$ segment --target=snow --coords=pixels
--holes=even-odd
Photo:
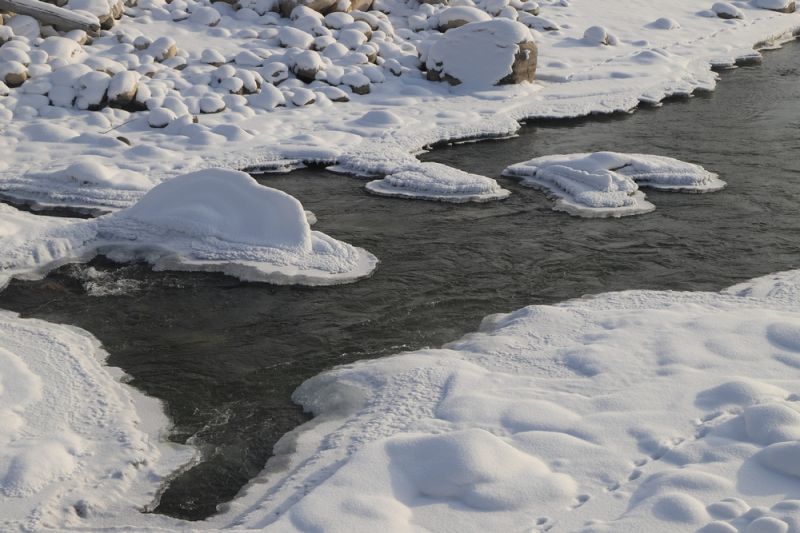
[[[468,202],[482,202],[506,198],[511,192],[501,188],[495,180],[455,169],[436,163],[421,163],[409,167],[380,179],[367,183],[366,189],[373,194],[406,198],[413,198],[457,203]]]
[[[744,18],[744,13],[735,6],[729,3],[725,2],[717,2],[712,5],[712,10],[715,14],[721,18],[732,19],[740,19]]]
[[[190,448],[166,443],[158,433],[168,425],[159,405],[120,383],[122,372],[102,366],[105,355],[97,340],[82,330],[19,317],[3,310],[0,317],[0,418],[3,422],[0,434],[0,529],[7,531],[81,526],[87,520],[98,520],[147,506],[155,499],[160,484],[172,470],[193,459]],[[142,425],[141,417],[151,419]]]
[[[713,192],[723,188],[726,184],[714,174],[697,165],[662,156],[605,152],[544,156],[505,168],[504,175],[521,179],[523,185],[545,189],[557,198],[554,209],[582,216],[595,217],[624,216],[644,213],[654,210],[655,206],[645,200],[644,194],[639,190],[639,186],[661,190],[683,192]]]
[[[721,293],[631,291],[593,296],[552,306],[531,306],[506,315],[486,317],[480,331],[439,349],[428,349],[340,367],[306,381],[293,398],[316,416],[314,420],[285,438],[294,446],[288,467],[249,487],[217,522],[276,531],[338,531],[385,530],[398,531],[531,530],[586,531],[793,531],[800,523],[796,461],[800,456],[798,377],[788,358],[800,353],[800,315],[797,311],[800,270],[749,282]],[[756,290],[774,295],[751,297]]]
[[[84,196],[65,182],[43,184],[38,177],[86,156],[98,157],[120,170],[134,171],[147,180],[148,189],[166,179],[199,169],[222,166],[243,169],[274,161],[321,163],[336,165],[371,150],[371,158],[386,159],[380,149],[399,156],[385,174],[400,172],[409,155],[436,141],[514,134],[521,120],[538,117],[569,117],[634,109],[642,101],[656,104],[667,96],[714,88],[716,77],[709,66],[731,66],[740,58],[755,59],[754,45],[767,48],[790,38],[800,25],[795,16],[764,9],[753,3],[735,3],[746,19],[706,18],[713,3],[701,7],[691,0],[633,8],[621,0],[540,3],[539,10],[520,2],[462,2],[455,6],[427,5],[411,8],[394,0],[379,3],[380,11],[318,15],[304,8],[287,20],[270,11],[276,2],[258,2],[237,12],[218,2],[213,8],[194,0],[168,4],[154,0],[127,9],[128,14],[112,29],[87,42],[83,31],[37,39],[21,37],[3,25],[1,54],[28,55],[30,66],[15,60],[14,71],[27,70],[28,80],[18,87],[0,86],[0,125],[5,166],[0,171],[0,188],[6,196],[32,203],[107,210],[131,206],[141,195],[110,185],[96,185]],[[493,79],[507,71],[513,46],[498,55],[467,41],[464,55],[451,50],[444,55],[463,56],[472,78],[458,86],[427,81],[419,68],[449,40],[482,24],[505,27],[497,36],[532,35],[540,53],[535,83],[492,88]],[[440,33],[435,27],[439,16],[466,6],[496,18]],[[402,120],[380,131],[352,124],[354,117],[389,108]],[[597,46],[584,40],[584,31],[597,25],[614,38],[614,46]],[[50,126],[76,133],[68,142],[54,142],[38,132]],[[236,126],[249,134],[232,142],[214,131],[222,124]],[[131,93],[138,74],[133,101],[108,107],[123,85]],[[213,28],[206,25],[207,8],[217,11],[221,17]],[[293,141],[309,134],[320,140],[315,148]],[[310,84],[296,78],[320,67]],[[312,70],[296,69],[297,60],[311,64]],[[224,79],[217,79],[216,67],[226,67]],[[183,12],[188,18],[173,22],[173,13]],[[178,120],[195,114],[196,125]]]
[[[794,11],[794,0],[753,0],[752,3],[756,6],[764,9],[777,10],[790,10]]]
[[[615,293],[487,318],[481,331],[448,346],[333,369],[304,383],[294,398],[317,417],[282,440],[264,474],[218,517],[192,524],[143,513],[165,475],[190,458],[158,440],[167,422],[156,405],[118,383],[119,374],[102,366],[99,344],[84,332],[0,313],[0,491],[0,529],[169,529],[378,530],[488,530],[683,531],[786,531],[800,528],[797,460],[800,271],[769,276],[719,293]],[[380,0],[371,12],[318,14],[301,5],[288,20],[276,14],[277,1],[246,0],[238,11],[222,2],[141,0],[111,29],[89,39],[83,31],[48,36],[31,17],[14,16],[0,30],[0,188],[5,196],[37,206],[72,206],[107,215],[91,220],[44,218],[0,204],[0,281],[40,276],[64,262],[86,261],[100,252],[120,261],[147,260],[155,267],[223,271],[247,280],[314,284],[353,281],[370,273],[378,262],[370,253],[309,229],[309,216],[295,200],[234,171],[202,171],[211,168],[274,170],[314,163],[377,179],[366,186],[373,192],[451,201],[497,199],[507,194],[493,179],[419,161],[413,155],[434,142],[514,135],[520,120],[630,111],[640,105],[715,87],[713,67],[732,66],[795,36],[800,18],[772,11],[790,3],[765,1],[719,3],[678,0],[633,5],[626,0],[494,1],[459,0],[450,6]],[[513,166],[516,176],[563,196],[557,204],[583,214],[629,214],[651,209],[638,186],[710,192],[724,183],[700,167],[657,156],[600,153],[550,157]],[[535,83],[495,87],[510,70],[519,42],[533,39],[540,53]],[[458,87],[426,80],[425,66],[439,66],[462,82]],[[441,21],[476,21],[441,33]],[[80,2],[80,6],[108,8],[108,2]]]

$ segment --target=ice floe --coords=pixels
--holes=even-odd
[[[697,165],[662,156],[605,152],[563,155],[544,156],[510,166],[504,170],[503,175],[520,179],[523,185],[545,189],[557,198],[554,208],[578,215],[593,217],[625,216],[644,213],[654,210],[655,206],[646,200],[644,194],[639,190],[639,186],[668,191],[700,193],[718,191],[726,184],[714,174]]]
[[[502,188],[494,179],[462,171],[436,163],[419,163],[389,175],[381,179],[369,182],[365,188],[370,192],[377,195],[440,201],[456,203],[471,202],[482,202],[506,198],[511,193]]]

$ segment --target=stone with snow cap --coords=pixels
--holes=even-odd
[[[300,202],[286,193],[261,185],[245,172],[209,168],[173,178],[155,187],[133,206],[98,220],[97,250],[116,261],[147,260],[158,270],[192,270],[222,272],[247,281],[263,281],[280,284],[322,285],[351,282],[370,274],[377,264],[377,259],[367,251],[336,240],[322,233],[310,230],[306,214]]]
[[[751,4],[757,7],[783,13],[794,13],[796,9],[796,4],[795,0],[752,0]]]
[[[534,81],[537,61],[537,48],[529,29],[521,23],[507,19],[494,19],[488,21],[470,23],[446,32],[429,50],[426,64],[428,71],[428,79],[435,81],[446,81],[453,85],[464,85],[472,87],[481,87]]]

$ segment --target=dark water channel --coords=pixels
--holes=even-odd
[[[507,201],[480,205],[451,205],[373,197],[365,193],[359,180],[315,170],[262,177],[262,183],[291,193],[320,218],[316,229],[370,250],[382,260],[373,278],[349,285],[323,288],[284,287],[243,283],[221,275],[151,272],[145,265],[119,266],[100,260],[89,265],[64,267],[39,282],[13,282],[0,296],[0,307],[50,321],[78,325],[96,335],[111,354],[109,363],[127,371],[136,387],[164,401],[175,426],[172,439],[192,442],[204,451],[204,461],[172,482],[156,511],[190,519],[207,517],[261,469],[278,437],[307,419],[290,400],[291,391],[303,380],[337,364],[445,343],[475,329],[483,316],[532,304],[556,302],[586,294],[628,289],[717,290],[748,278],[800,266],[800,57],[797,43],[769,54],[763,65],[726,72],[717,92],[626,116],[528,124],[515,139],[441,148],[424,157],[495,178],[506,165],[544,154],[610,150],[663,154],[699,163],[720,174],[730,187],[709,196],[648,192],[656,212],[623,219],[588,220],[554,212],[543,193],[502,180],[514,193]],[[91,273],[100,288],[126,288],[121,294],[89,295],[84,281]]]

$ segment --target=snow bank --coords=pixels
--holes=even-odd
[[[75,528],[81,529],[89,521],[100,524],[107,517],[132,512],[153,502],[166,475],[192,458],[190,449],[162,442],[157,433],[166,427],[167,420],[153,400],[147,400],[119,382],[122,374],[103,367],[104,353],[95,339],[81,330],[34,320],[24,320],[9,312],[1,311],[0,316],[0,477],[0,527],[3,531]],[[140,416],[150,417],[142,428]]]
[[[389,175],[382,179],[369,182],[365,187],[368,191],[377,195],[430,200],[458,203],[469,202],[482,202],[506,198],[511,193],[503,188],[493,179],[465,172],[436,163],[421,163]]]
[[[154,188],[132,207],[99,219],[98,251],[112,259],[122,261],[145,259],[159,270],[202,270],[222,272],[249,281],[266,281],[283,284],[297,283],[315,285],[349,282],[370,275],[378,260],[367,252],[310,229],[305,211],[296,199],[280,191],[259,185],[252,177],[242,172],[217,169],[193,172],[173,179]]]
[[[506,531],[529,530],[588,531],[795,531],[800,523],[800,470],[800,402],[799,271],[761,279],[722,293],[690,293],[635,291],[607,294],[551,306],[534,306],[485,319],[480,331],[440,349],[423,350],[340,367],[304,382],[293,397],[317,418],[277,445],[276,450],[293,449],[295,454],[279,458],[283,467],[247,489],[220,520],[242,527],[281,531]]]
[[[726,184],[714,174],[697,165],[662,156],[597,152],[598,153],[546,156],[513,165],[505,169],[504,175],[521,179],[523,185],[546,189],[558,198],[554,208],[582,216],[599,217],[632,215],[649,212],[655,208],[639,190],[639,186],[669,191],[688,192],[710,192],[720,190]]]

